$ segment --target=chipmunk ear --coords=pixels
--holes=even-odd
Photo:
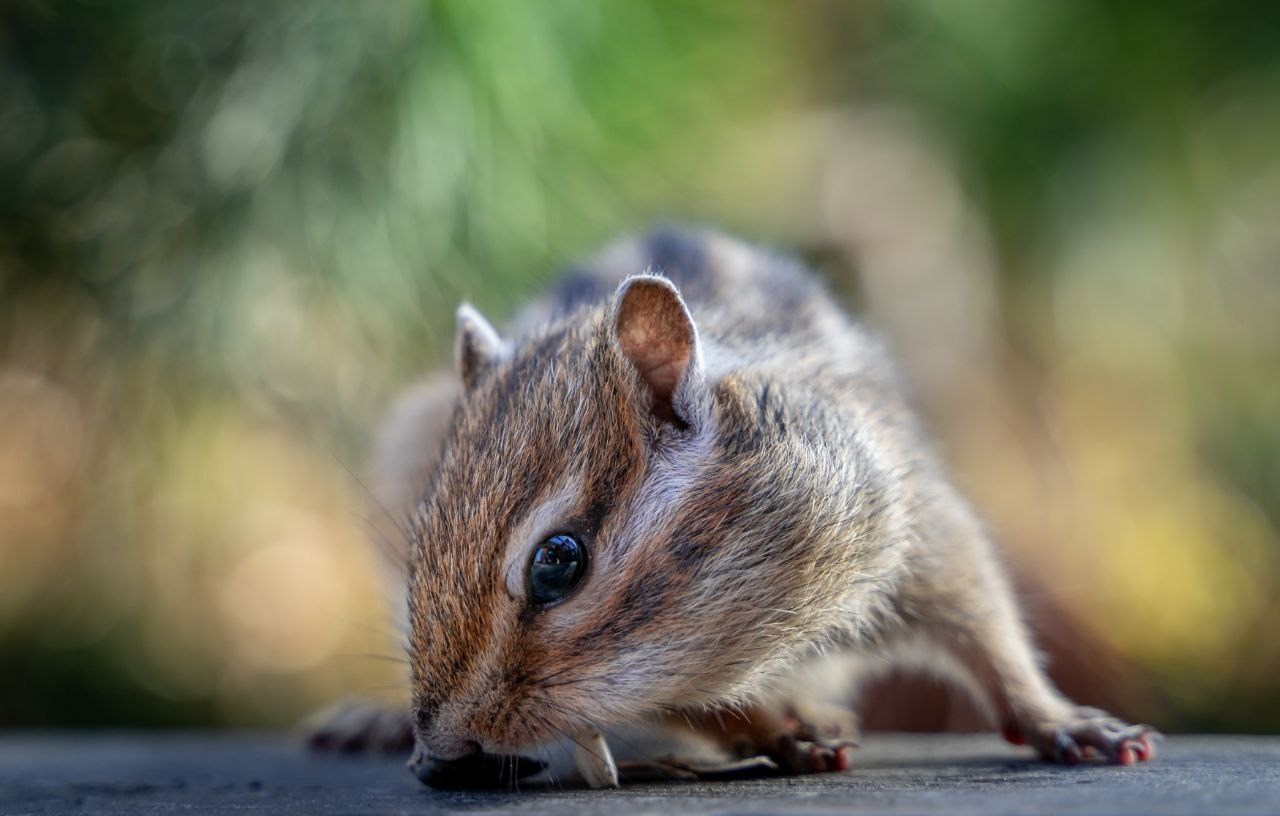
[[[507,356],[508,347],[488,321],[469,304],[464,302],[458,308],[456,314],[457,325],[454,349],[454,366],[466,389],[470,390],[484,373]]]
[[[625,358],[633,365],[650,392],[653,412],[659,419],[686,427],[691,421],[690,385],[698,372],[699,352],[696,327],[688,310],[676,287],[666,278],[646,274],[633,276],[624,281],[615,294],[613,313],[614,336]]]

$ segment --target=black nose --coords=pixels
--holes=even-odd
[[[526,757],[483,754],[475,743],[467,743],[475,749],[470,753],[456,759],[442,760],[427,756],[420,748],[416,749],[408,764],[409,770],[424,784],[437,789],[453,790],[510,788],[519,780],[539,772],[546,767],[546,763]]]

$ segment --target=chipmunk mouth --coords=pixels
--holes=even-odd
[[[408,763],[408,769],[424,784],[435,789],[456,790],[505,789],[514,787],[518,781],[537,774],[547,767],[546,763],[536,759],[517,755],[491,754],[477,751],[455,759],[444,760],[430,757],[418,747]]]

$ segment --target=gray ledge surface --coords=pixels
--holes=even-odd
[[[611,791],[547,789],[481,793],[436,792],[423,787],[403,768],[403,758],[310,756],[292,736],[256,734],[109,734],[0,732],[0,814],[124,813],[295,814],[418,814],[447,809],[475,813],[531,813],[636,815],[646,813],[753,813],[1031,814],[1280,814],[1280,737],[1181,736],[1165,739],[1156,762],[1132,767],[1052,767],[1033,762],[1027,753],[986,735],[866,735],[853,771],[802,777],[711,783],[644,784]]]

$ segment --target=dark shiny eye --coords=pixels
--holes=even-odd
[[[574,590],[585,575],[587,563],[587,552],[585,546],[572,536],[564,534],[558,534],[549,537],[534,550],[529,569],[529,604],[539,606],[549,604],[564,598]]]

